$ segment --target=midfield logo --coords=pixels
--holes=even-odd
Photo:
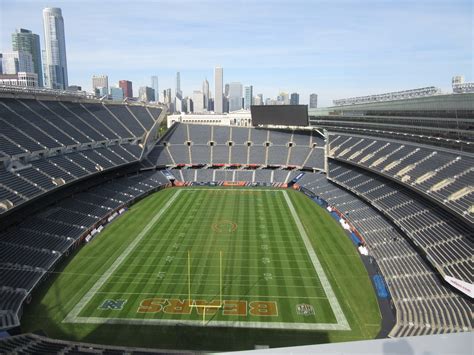
[[[118,300],[111,299],[107,299],[103,301],[103,302],[98,308],[98,309],[105,310],[122,310],[124,305],[127,301],[128,300],[122,299],[116,299]]]

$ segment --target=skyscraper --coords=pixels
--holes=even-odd
[[[113,101],[122,101],[124,97],[123,92],[123,90],[119,87],[111,87],[110,90],[110,95]]]
[[[30,53],[32,57],[33,67],[33,72],[38,75],[38,86],[43,87],[43,74],[41,56],[41,52],[39,35],[32,33],[32,31],[26,29],[20,28],[15,31],[12,35],[12,47],[13,51],[21,51],[25,52]]]
[[[97,88],[101,87],[105,88],[107,93],[109,92],[108,76],[106,75],[93,75],[92,80],[92,88],[94,92]]]
[[[180,72],[177,72],[176,75],[176,87],[174,105],[174,112],[180,112],[182,111],[182,107],[183,95],[181,89],[180,76]]]
[[[43,60],[44,64],[45,86],[54,89],[66,89],[68,85],[68,81],[67,64],[65,39],[64,22],[60,8],[44,8],[43,13],[44,39],[45,43],[44,56]]]
[[[310,108],[317,108],[318,95],[314,93],[312,94],[310,94],[309,107]]]
[[[223,68],[221,67],[216,67],[214,72],[215,86],[215,97],[214,108],[214,112],[222,114],[223,112]]]
[[[229,112],[240,110],[242,107],[242,84],[239,82],[233,82],[229,84]]]
[[[140,87],[139,90],[139,100],[144,102],[148,102],[153,100],[155,96],[155,94],[153,88],[146,86],[144,87]]]
[[[177,72],[176,75],[176,93],[180,93],[182,97],[182,95],[180,83],[180,72]]]
[[[209,93],[209,83],[206,78],[203,82],[202,86],[202,90],[204,97],[204,108],[207,109],[208,109]]]
[[[249,110],[251,105],[253,105],[253,86],[247,86],[245,87],[244,104],[244,108],[247,110]]]
[[[277,97],[277,104],[280,105],[289,105],[290,101],[288,93],[284,92],[280,92],[280,93]]]
[[[153,88],[154,92],[154,97],[152,101],[159,101],[159,88],[158,77],[156,76],[151,76],[151,87]]]
[[[193,112],[198,113],[203,112],[204,110],[204,95],[202,91],[193,91],[192,102],[193,100]]]
[[[293,105],[299,105],[299,94],[297,93],[292,93],[290,96],[290,104]]]
[[[20,72],[34,73],[34,67],[31,54],[27,52],[23,51],[14,51],[10,52],[6,52],[2,53],[2,69],[4,74],[16,74]]]
[[[127,80],[120,80],[119,83],[119,87],[122,89],[124,98],[133,98],[133,91],[132,82]]]

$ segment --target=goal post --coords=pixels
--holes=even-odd
[[[191,273],[191,252],[192,251],[188,250],[187,260],[188,282],[188,304],[190,308],[202,308],[202,313],[203,317],[202,324],[205,325],[206,309],[219,309],[223,307],[223,272],[222,268],[223,254],[222,250],[219,251],[219,305],[203,304],[198,304],[192,300],[191,293],[191,286],[192,282]]]

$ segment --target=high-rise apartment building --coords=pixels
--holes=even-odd
[[[153,89],[155,94],[153,100],[151,101],[159,101],[159,87],[158,76],[151,76],[151,86]]]
[[[174,103],[174,112],[182,112],[183,106],[183,94],[181,90],[181,83],[180,76],[180,72],[177,72],[176,75],[176,87]]]
[[[181,86],[180,73],[181,72],[177,72],[176,75],[176,93],[178,93],[182,96]]]
[[[229,112],[240,110],[242,107],[242,84],[239,82],[233,82],[229,84]]]
[[[139,90],[139,100],[145,102],[149,102],[154,100],[155,96],[155,94],[153,88],[146,86],[144,87],[140,87]]]
[[[41,52],[39,35],[32,33],[32,31],[26,29],[20,28],[15,31],[12,35],[12,47],[13,51],[21,51],[26,52],[31,54],[33,65],[33,72],[37,74],[38,78],[38,86],[43,87],[43,73],[41,57]]]
[[[209,83],[206,78],[203,82],[202,86],[202,90],[204,97],[204,108],[207,109],[208,109],[209,95],[210,97],[209,87]]]
[[[119,87],[122,89],[124,98],[133,98],[133,91],[132,82],[127,80],[120,80],[119,83]]]
[[[290,96],[290,104],[293,105],[299,105],[299,94],[297,93],[292,93]]]
[[[107,75],[93,75],[92,80],[92,87],[93,91],[98,88],[100,87],[105,88],[105,89],[108,94],[109,90],[108,77]]]
[[[290,103],[290,101],[288,93],[284,92],[282,92],[278,95],[277,100],[277,104],[280,105],[289,105]]]
[[[193,100],[193,112],[195,113],[199,113],[204,112],[204,95],[202,91],[193,91],[192,102]]]
[[[120,87],[116,87],[112,86],[110,89],[110,95],[113,101],[122,101],[124,97],[123,92],[123,91]]]
[[[311,95],[310,93],[309,108],[317,108],[318,96],[317,94],[313,93]]]
[[[34,67],[31,54],[27,52],[23,51],[13,51],[7,52],[2,53],[2,69],[4,74],[16,74],[19,72],[34,73]]]
[[[45,85],[48,88],[65,90],[68,86],[68,76],[67,69],[66,48],[65,39],[64,22],[60,8],[45,8],[43,11],[43,16],[44,38],[45,43],[43,61],[44,65]]]
[[[246,86],[244,92],[244,108],[247,110],[249,110],[251,105],[253,105],[253,86]]]
[[[214,108],[214,112],[222,114],[224,112],[223,109],[223,68],[221,67],[216,67],[214,71],[215,87],[215,97]]]

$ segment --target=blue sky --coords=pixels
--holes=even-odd
[[[39,34],[43,41],[42,22],[42,8],[47,7],[62,7],[65,23],[69,81],[90,91],[92,74],[108,74],[111,85],[122,79],[133,80],[135,94],[139,86],[150,85],[150,75],[159,75],[160,91],[169,87],[175,90],[175,71],[181,71],[181,85],[185,95],[191,95],[193,90],[201,89],[203,79],[208,78],[213,91],[213,68],[218,65],[224,67],[224,82],[239,81],[246,85],[254,85],[254,94],[263,93],[265,97],[276,97],[279,91],[299,92],[302,103],[307,103],[309,94],[314,91],[319,94],[320,106],[331,105],[332,99],[433,85],[449,92],[452,75],[461,74],[468,80],[473,80],[473,6],[471,0],[425,0],[421,1],[389,0],[311,0],[261,1],[221,0],[167,1],[155,0],[51,1],[33,0],[0,0],[0,51],[11,50],[11,33],[18,27],[28,28]]]

